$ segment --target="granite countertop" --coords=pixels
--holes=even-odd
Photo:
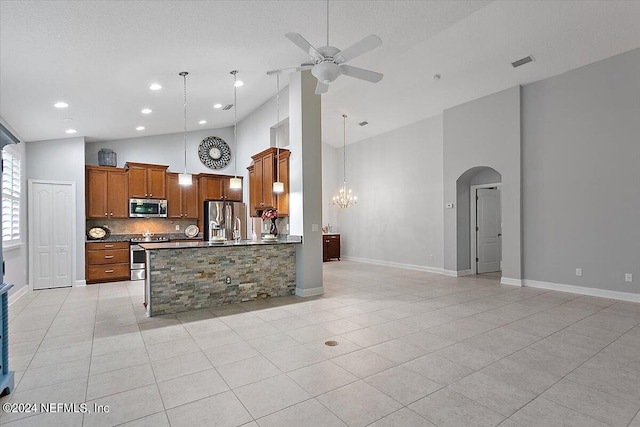
[[[163,242],[151,243],[143,242],[137,243],[144,249],[172,249],[195,248],[230,247],[243,246],[268,245],[289,244],[302,243],[302,237],[289,235],[273,241],[269,241],[263,240],[259,241],[245,240],[241,240],[237,243],[232,240],[227,241],[223,243],[212,243],[199,240],[195,241],[169,242]]]

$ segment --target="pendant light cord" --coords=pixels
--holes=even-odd
[[[237,178],[237,159],[238,155],[237,142],[237,85],[236,87],[237,79],[237,69],[231,72],[234,77],[234,146],[236,151],[236,155],[234,157],[234,177]]]
[[[343,114],[343,167],[343,186],[346,191],[346,121],[347,115]]]
[[[279,99],[280,83],[279,74],[276,74],[277,80],[277,92],[276,96],[277,112],[276,135],[277,158],[276,169],[276,181],[280,183],[279,176],[280,161],[279,154],[280,156],[279,145],[279,126],[280,128],[279,121],[280,123],[279,116]]]
[[[186,77],[188,74],[188,72],[181,72],[180,74],[183,78],[184,100],[184,138],[183,136],[184,142],[184,173],[187,174],[187,141],[186,143],[187,137],[187,88]]]

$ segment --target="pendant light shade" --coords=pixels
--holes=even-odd
[[[240,178],[236,177],[230,179],[230,188],[233,189],[242,189],[242,181]]]
[[[243,86],[243,83],[237,80],[237,70],[233,70],[229,73],[232,74],[234,79],[234,145],[235,149],[234,164],[234,178],[230,178],[230,188],[238,190],[242,188],[242,182],[241,178],[237,177],[237,159],[238,155],[237,132],[237,87]]]
[[[186,142],[187,136],[187,88],[186,77],[188,74],[188,72],[180,72],[179,75],[183,77],[184,95],[184,173],[179,174],[178,179],[179,185],[186,186],[192,185],[192,175],[187,173],[187,146]]]
[[[276,162],[276,182],[273,183],[273,187],[272,191],[275,193],[284,193],[284,183],[279,181],[280,176],[279,174],[280,166],[279,136],[279,128],[280,124],[279,115],[279,95],[280,89],[279,78],[279,74],[276,74],[277,80],[277,88],[276,99],[277,111],[276,134],[276,145],[277,151]]]
[[[351,207],[357,203],[357,196],[353,195],[351,189],[347,189],[346,180],[346,120],[347,116],[343,114],[343,180],[343,184],[339,191],[337,195],[333,197],[333,204],[341,208],[347,208]]]

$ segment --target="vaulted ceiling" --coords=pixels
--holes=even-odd
[[[214,110],[213,103],[233,104],[232,69],[246,85],[238,89],[238,115],[240,120],[276,93],[275,78],[265,71],[305,63],[309,58],[283,35],[288,32],[298,32],[317,48],[326,43],[326,1],[12,1],[0,0],[0,115],[26,141],[63,138],[70,127],[90,142],[183,131],[182,71],[188,71],[188,129],[224,127],[233,124],[233,111]],[[437,114],[450,107],[517,85],[535,81],[640,47],[640,1],[349,1],[333,0],[329,2],[330,44],[343,49],[371,33],[383,38],[382,46],[352,61],[352,65],[385,73],[382,81],[376,84],[341,76],[322,97],[323,139],[336,147],[342,144],[342,113],[349,115],[349,144]],[[515,70],[510,63],[531,54],[536,60]],[[71,105],[61,111],[52,105],[62,99]],[[155,81],[164,87],[157,92],[147,89]],[[148,116],[140,113],[144,107],[154,110]],[[355,124],[365,120],[370,124],[364,128]],[[145,131],[136,131],[136,126],[145,126]]]

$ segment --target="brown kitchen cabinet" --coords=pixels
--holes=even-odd
[[[85,244],[86,258],[86,279],[87,283],[99,283],[112,281],[129,280],[130,276],[129,242],[91,242]]]
[[[255,217],[260,216],[265,209],[272,208],[278,209],[279,216],[287,216],[289,213],[289,150],[280,149],[280,156],[278,156],[276,148],[271,147],[253,156],[253,164],[247,168],[249,172],[249,191],[250,199],[249,206],[251,216]],[[284,193],[278,195],[273,193],[273,182],[279,180],[284,183],[285,189]]]
[[[129,198],[166,199],[166,173],[168,166],[142,163],[127,162],[124,168],[128,170],[129,182]]]
[[[200,211],[198,200],[198,179],[192,179],[192,184],[188,186],[179,185],[178,173],[167,172],[166,177],[167,211],[167,218],[184,219],[198,219]]]
[[[118,168],[101,166],[85,166],[86,218],[99,218],[120,219],[129,217],[128,212],[128,176],[126,170],[122,168]]]
[[[336,258],[340,260],[341,243],[340,242],[340,234],[323,234],[322,238],[323,240],[323,262],[331,260]]]

